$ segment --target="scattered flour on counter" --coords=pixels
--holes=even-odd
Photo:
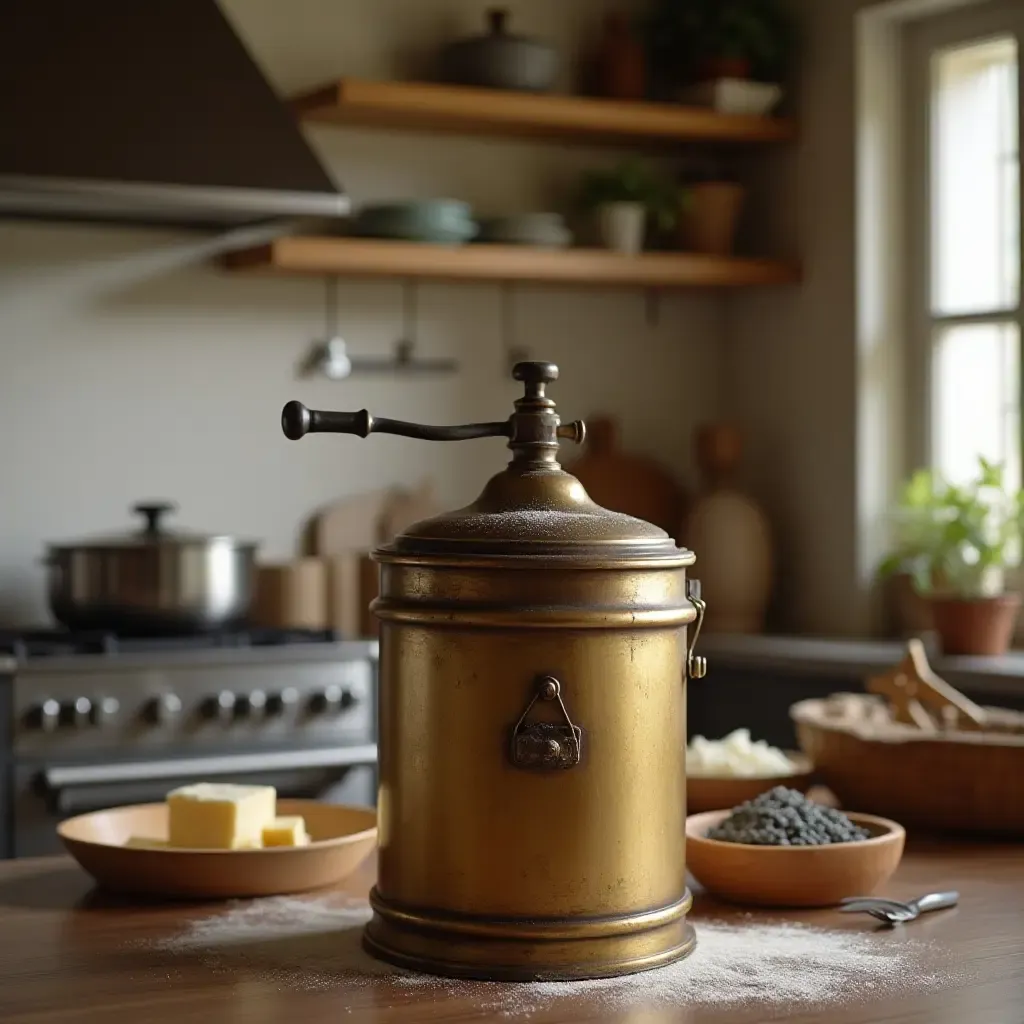
[[[756,1005],[766,1009],[827,1007],[888,994],[940,988],[954,980],[954,975],[929,968],[937,960],[932,946],[906,936],[902,930],[825,930],[790,924],[696,921],[698,948],[688,958],[666,967],[621,978],[575,982],[496,983],[459,981],[412,973],[375,961],[360,946],[362,926],[371,917],[367,903],[335,897],[280,897],[230,905],[224,912],[197,919],[178,935],[150,944],[148,948],[196,958],[216,973],[241,975],[279,987],[311,991],[339,991],[372,985],[382,993],[420,988],[433,996],[473,1000],[476,1005],[510,1019],[523,1019],[583,995],[596,1009],[610,1011],[644,1007]]]
[[[332,934],[344,929],[359,928],[371,918],[368,902],[341,897],[313,899],[298,897],[272,897],[251,901],[230,901],[225,912],[194,920],[183,934],[158,942],[161,949],[183,951],[213,951],[234,945],[270,940],[281,940],[291,936],[312,936],[325,933]]]

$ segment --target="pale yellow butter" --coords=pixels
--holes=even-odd
[[[167,840],[138,836],[133,836],[128,839],[124,845],[125,847],[143,849],[167,849],[169,845]]]
[[[306,831],[304,819],[299,816],[287,816],[277,818],[263,828],[262,835],[263,847],[286,847],[305,846],[311,841]]]
[[[167,797],[169,812],[169,846],[192,849],[242,849],[262,846],[262,829],[276,817],[276,791],[273,787],[210,783],[200,783],[173,790]]]

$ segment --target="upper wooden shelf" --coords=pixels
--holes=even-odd
[[[722,114],[709,109],[666,104],[609,100],[573,96],[478,89],[412,82],[374,81],[346,78],[293,99],[293,107],[303,120],[358,126],[558,139],[575,142],[670,145],[686,141],[742,143],[780,142],[796,138],[796,125],[789,119]]]
[[[633,256],[597,249],[546,250],[528,247],[482,244],[453,247],[407,242],[331,237],[283,237],[264,245],[227,254],[223,261],[230,269],[284,273],[471,281],[510,281],[587,286],[668,289],[751,286],[789,284],[800,280],[799,267],[779,261],[673,252],[645,253]]]

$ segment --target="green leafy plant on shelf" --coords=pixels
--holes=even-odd
[[[779,0],[656,0],[647,25],[648,46],[653,70],[662,92],[702,78],[727,77],[748,77],[756,80],[777,83],[784,80],[792,63],[796,46],[796,35],[794,22]]]
[[[947,483],[930,470],[919,470],[906,483],[895,513],[895,546],[879,567],[881,577],[909,574],[918,593],[925,597],[952,596],[966,600],[991,598],[1004,592],[1006,571],[1021,563],[1021,540],[1024,533],[1024,491],[1008,491],[1003,467],[979,457],[979,472],[976,478],[963,486]]]
[[[611,168],[594,169],[584,173],[581,179],[578,196],[578,205],[585,212],[592,212],[602,205],[612,203],[637,203],[644,207],[656,232],[667,235],[676,225],[687,200],[687,191],[642,161],[626,160]]]

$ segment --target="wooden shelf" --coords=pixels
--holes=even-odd
[[[223,261],[230,270],[323,275],[385,277],[467,281],[513,281],[584,286],[650,288],[671,290],[687,288],[727,288],[795,283],[801,278],[798,266],[774,260],[711,256],[691,253],[645,253],[634,257],[600,249],[547,250],[527,247],[481,244],[452,247],[417,243],[330,237],[283,237],[264,245],[227,254]]]
[[[617,143],[669,145],[687,141],[746,143],[780,142],[795,139],[796,125],[788,119],[721,114],[709,109],[654,103],[607,100],[573,96],[489,90],[411,82],[373,81],[346,78],[293,99],[293,108],[304,121],[382,128],[397,128],[461,133],[562,139],[567,142]]]

